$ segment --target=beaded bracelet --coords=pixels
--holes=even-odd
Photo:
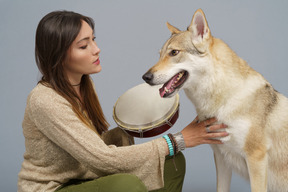
[[[163,137],[166,141],[168,145],[169,151],[169,156],[174,156],[174,151],[172,143],[168,135],[164,135]]]

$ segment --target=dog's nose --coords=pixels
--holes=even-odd
[[[142,78],[146,83],[151,84],[151,82],[153,78],[153,74],[150,72],[145,73],[142,77]]]

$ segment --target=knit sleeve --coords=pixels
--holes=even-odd
[[[152,190],[163,186],[163,176],[165,156],[165,141],[161,138],[142,144],[122,147],[117,147],[113,145],[107,146],[99,136],[85,125],[77,116],[74,112],[69,102],[50,88],[47,88],[31,94],[29,99],[30,117],[41,132],[50,140],[71,155],[75,159],[85,166],[90,170],[100,176],[118,173],[129,173],[134,174],[140,178],[148,187],[151,186],[149,190]]]

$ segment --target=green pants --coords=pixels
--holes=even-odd
[[[73,180],[68,183],[55,191],[59,192],[146,192],[148,191],[146,187],[139,178],[133,175],[129,174],[115,174],[113,175],[105,176],[94,180],[86,181]],[[176,155],[174,159],[170,157],[166,158],[164,169],[164,188],[159,189],[152,192],[181,192],[184,180],[186,165],[184,156],[181,152]],[[175,166],[177,169],[176,171]]]

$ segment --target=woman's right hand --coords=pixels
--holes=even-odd
[[[181,131],[182,134],[187,148],[197,146],[201,144],[222,144],[222,143],[219,139],[215,139],[215,138],[224,137],[230,135],[225,131],[218,131],[221,129],[227,128],[227,125],[223,124],[219,124],[211,125],[216,122],[217,122],[217,118],[211,118],[201,122],[198,121],[198,115],[192,122]],[[209,127],[210,132],[207,132],[206,126],[207,127]]]

